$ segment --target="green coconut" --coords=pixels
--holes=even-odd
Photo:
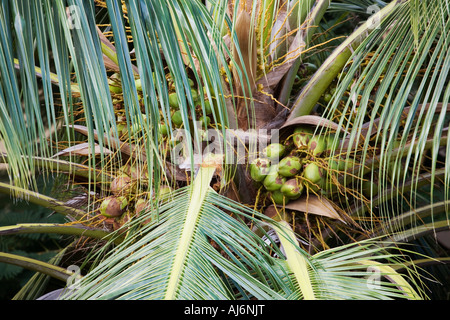
[[[341,161],[342,162],[341,164],[342,170],[350,171],[351,172],[355,166],[357,164],[355,160],[351,158],[348,158]]]
[[[114,73],[108,80],[108,83],[110,91],[113,93],[118,94],[122,93],[122,88],[120,82],[120,76],[118,73]]]
[[[312,128],[305,126],[299,126],[294,129],[294,132],[292,138],[294,143],[297,148],[303,148],[308,146],[308,143],[313,134],[313,132]]]
[[[139,198],[135,203],[135,215],[140,216],[138,215],[142,212],[147,208],[148,202],[147,200],[143,198]]]
[[[369,176],[366,181],[365,179],[362,184],[362,194],[368,198],[375,196],[378,194],[379,188],[378,184],[375,179],[374,183]]]
[[[191,94],[194,101],[197,101],[199,96],[198,93],[198,91],[196,89],[192,88],[191,89]]]
[[[343,170],[343,165],[344,161],[340,159],[336,158],[337,159],[331,159],[328,163],[328,169],[332,171],[339,171]]]
[[[207,100],[203,103],[205,103],[205,114],[208,115],[212,114],[212,108],[211,104],[209,100]]]
[[[281,158],[284,154],[286,150],[286,148],[283,144],[277,143],[271,143],[273,144],[269,144],[266,148],[263,149],[263,154],[270,160],[276,160]]]
[[[329,93],[325,93],[323,97],[323,99],[325,103],[329,103],[331,101],[332,97],[333,96]]]
[[[305,63],[303,64],[306,69],[306,70],[308,74],[312,74],[318,70],[318,68],[315,64],[309,63]]]
[[[169,126],[166,124],[161,124],[163,123],[159,124],[159,131],[163,137],[168,136],[169,130]]]
[[[208,116],[203,116],[199,118],[199,122],[200,120],[201,124],[204,124],[206,128],[210,125],[211,121],[210,117]]]
[[[170,107],[175,109],[179,109],[179,105],[177,93],[175,92],[171,93],[170,93],[168,97],[169,101],[169,105]]]
[[[123,135],[127,133],[127,128],[126,124],[120,123],[121,124],[117,124],[116,126],[119,138],[123,136]],[[112,131],[111,129],[112,133],[113,135],[114,133],[113,129]]]
[[[327,146],[327,138],[323,136],[315,135],[316,136],[312,136],[308,143],[308,147],[309,151],[314,155],[312,156],[317,156],[321,154],[322,152],[326,150]]]
[[[315,163],[310,163],[304,167],[303,172],[303,176],[309,183],[316,184],[320,184],[320,183],[324,177],[323,170]]]
[[[148,171],[141,165],[137,166],[133,165],[133,166],[127,164],[120,167],[118,171],[120,176],[121,175],[125,175],[131,178],[131,180],[142,179],[148,179]]]
[[[180,127],[183,123],[182,115],[180,110],[178,110],[173,113],[171,117],[172,122],[175,126]]]
[[[121,196],[117,197],[113,196],[108,196],[110,197],[105,198],[102,202],[99,209],[100,210],[100,214],[104,216],[109,218],[121,216],[124,212],[126,207],[128,204],[126,197]]]
[[[121,173],[111,182],[110,187],[111,192],[115,195],[122,194],[124,194],[130,192],[132,185],[132,179],[127,175],[123,173]]]
[[[142,83],[140,78],[138,79],[136,79],[135,82],[136,89],[139,91],[142,91]]]
[[[270,193],[270,195],[271,199],[276,203],[274,204],[281,205],[286,204],[288,203],[290,199],[287,198],[281,191],[277,190]]]
[[[166,185],[161,185],[159,189],[159,194],[158,192],[159,198],[157,198],[161,201],[166,201],[172,196],[173,190],[170,186]]]
[[[272,165],[270,168],[268,173],[263,182],[264,187],[269,191],[276,191],[280,189],[282,185],[286,182],[286,177],[281,176],[278,172],[278,165]]]
[[[286,177],[291,177],[296,175],[300,170],[302,165],[302,161],[299,157],[293,156],[292,155],[284,158],[279,162],[278,171],[278,173]]]
[[[327,150],[335,149],[339,146],[340,142],[338,139],[335,143],[334,138],[335,140],[335,134],[328,134],[326,137],[326,146]]]
[[[270,165],[270,161],[268,159],[264,158],[258,158],[254,160],[253,160],[251,164],[250,165],[250,172],[251,178],[255,181],[259,182],[263,181],[269,172]]]
[[[280,189],[280,192],[282,192],[284,196],[292,200],[297,198],[300,197],[303,191],[304,187],[302,183],[298,181],[299,180],[295,178],[287,180]]]

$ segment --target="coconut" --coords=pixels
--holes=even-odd
[[[169,128],[167,124],[160,123],[159,126],[159,132],[160,132],[162,136],[168,136]]]
[[[182,114],[181,116],[181,111],[178,110],[173,113],[171,119],[173,124],[178,127],[182,125],[183,123]]]
[[[280,190],[282,192],[284,196],[292,200],[297,198],[301,196],[302,193],[304,188],[303,184],[298,181],[298,179],[294,178],[286,181],[282,186]]]
[[[108,82],[109,88],[112,93],[118,94],[122,93],[122,88],[120,84],[114,80],[110,79]]]
[[[366,181],[365,179],[362,184],[362,191],[363,195],[369,198],[377,195],[379,191],[378,188],[378,184],[376,178],[374,182],[373,181],[372,182],[370,177],[368,177]]]
[[[119,235],[124,235],[129,231],[130,227],[127,225],[126,225],[131,219],[130,212],[125,212],[127,213],[123,214],[121,218],[116,218],[115,221],[117,223],[113,223],[113,230],[118,232]]]
[[[264,187],[269,191],[276,191],[280,189],[282,185],[286,182],[286,178],[278,174],[278,165],[272,165],[270,168],[268,173],[263,182]]]
[[[127,135],[127,128],[126,124],[120,123],[116,125],[116,127],[118,135],[119,138],[125,135],[126,133]],[[112,128],[111,132],[112,130],[112,135],[114,135],[114,131]]]
[[[117,176],[111,183],[110,188],[111,192],[115,195],[121,194],[129,192],[132,184],[131,182],[131,178],[127,175],[122,173]]]
[[[329,103],[331,101],[332,97],[333,96],[329,93],[325,93],[323,97],[323,99],[325,103]]]
[[[209,100],[207,100],[203,103],[205,103],[205,114],[208,115],[212,114],[212,109],[211,104]]]
[[[100,206],[100,212],[103,216],[108,217],[108,218],[121,216],[125,210],[126,206],[128,205],[128,201],[125,197],[121,197],[109,196],[103,200]]]
[[[172,92],[174,93],[169,94],[168,98],[169,100],[169,105],[170,107],[175,109],[179,109],[179,105],[177,93],[176,92]]]
[[[276,191],[271,192],[270,196],[271,198],[275,203],[276,204],[281,205],[286,204],[290,201],[289,200],[283,193],[278,190]]]
[[[317,156],[321,154],[322,152],[326,150],[327,146],[327,142],[326,137],[322,136],[320,136],[314,135],[316,136],[312,136],[308,143],[308,147],[309,151],[314,155],[312,156]]]
[[[134,212],[136,216],[139,216],[140,213],[144,211],[147,207],[147,203],[148,203],[146,199],[140,198],[135,202],[135,212]]]
[[[136,79],[135,82],[136,89],[139,91],[142,91],[142,83],[140,78],[138,79]]]
[[[200,124],[204,124],[206,128],[210,125],[211,120],[209,116],[203,116],[199,118],[199,121],[202,123]]]
[[[258,182],[262,182],[269,172],[270,165],[270,161],[268,159],[264,158],[258,158],[254,160],[253,160],[251,164],[250,165],[250,174],[253,180],[254,180]]]
[[[199,96],[197,90],[196,90],[193,88],[191,88],[191,94],[194,101],[194,102],[197,101],[197,100]]]
[[[280,161],[278,168],[278,173],[286,177],[290,177],[294,176],[298,173],[301,168],[302,164],[302,160],[300,158],[291,155],[284,158]]]
[[[135,180],[139,179],[140,180],[144,179],[148,179],[148,173],[146,169],[141,165],[135,166],[131,166],[127,164],[120,167],[118,171],[120,176],[121,175],[125,175],[131,178],[131,180]]]
[[[317,71],[318,67],[314,64],[310,63],[304,63],[304,67],[306,68],[307,74],[312,74]]]
[[[351,158],[347,158],[347,159],[340,161],[342,162],[341,164],[342,170],[350,171],[350,173],[357,164],[355,160]]]
[[[284,155],[286,148],[285,146],[279,143],[271,143],[273,144],[269,144],[265,149],[264,147],[263,154],[270,160],[277,160],[281,158]]]
[[[334,149],[338,147],[340,143],[340,142],[338,139],[335,143],[334,141],[335,137],[335,134],[328,134],[326,137],[326,146],[327,150],[329,150]]]
[[[331,159],[328,164],[328,169],[332,171],[339,171],[343,170],[343,167],[344,161],[340,159],[336,158],[337,159]]]
[[[169,199],[171,197],[173,190],[170,186],[166,185],[161,185],[159,191],[159,200],[161,201],[165,201]]]
[[[140,217],[141,214],[145,214],[149,207],[148,202],[148,200],[141,198],[140,198],[136,201],[135,206],[135,213],[136,217]],[[147,224],[147,223],[151,222],[151,216],[143,221],[143,224]]]
[[[334,95],[336,92],[336,86],[332,86],[330,89],[330,91],[329,91],[331,95]]]
[[[309,141],[313,134],[313,132],[312,128],[305,126],[299,126],[294,129],[293,137],[293,141],[296,147],[299,148],[307,147]]]
[[[319,184],[323,178],[323,170],[315,163],[309,163],[303,170],[303,177],[310,183],[315,184]]]

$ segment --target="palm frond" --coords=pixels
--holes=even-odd
[[[336,154],[346,153],[350,157],[360,163],[353,172],[358,178],[347,177],[347,181],[353,190],[363,191],[362,181],[369,181],[372,186],[378,185],[379,207],[362,197],[359,202],[361,206],[369,205],[369,212],[377,211],[381,219],[388,219],[405,208],[413,209],[418,201],[416,196],[420,178],[427,173],[431,173],[430,201],[433,202],[433,195],[440,184],[446,191],[444,200],[448,199],[449,172],[447,162],[443,164],[438,159],[439,149],[448,157],[448,102],[450,90],[448,83],[449,64],[448,45],[448,10],[442,10],[443,1],[427,1],[426,10],[420,11],[427,13],[430,24],[411,24],[411,20],[423,5],[417,9],[409,2],[393,2],[382,9],[378,14],[387,13],[381,21],[355,49],[338,79],[339,83],[335,94],[325,111],[324,117],[334,121],[349,134],[344,137],[345,141],[337,149]],[[310,82],[311,88],[304,90],[298,100],[300,104],[310,104],[309,100],[304,100],[307,94],[314,94],[314,85]],[[438,173],[444,170],[444,176],[438,180]],[[373,187],[372,192],[370,199],[377,196]],[[301,108],[294,109],[292,117]],[[386,195],[385,190],[390,190],[392,194]],[[367,136],[366,130],[373,133]],[[341,198],[345,203],[348,198]],[[354,195],[346,194],[353,199]],[[409,187],[412,180],[413,188]],[[370,220],[368,226],[374,222]],[[320,77],[322,73],[315,74]]]
[[[162,204],[159,210],[159,224],[154,220],[139,232],[131,233],[114,251],[83,279],[80,289],[69,298],[84,299],[89,298],[106,299],[234,299],[235,292],[230,291],[228,282],[233,282],[249,295],[262,299],[282,299],[284,295],[277,290],[293,290],[283,283],[283,279],[272,265],[271,258],[264,242],[250,231],[239,219],[254,219],[242,211],[242,207],[224,197],[219,195],[208,186],[215,169],[214,167],[202,167],[192,185],[174,192],[169,202]],[[150,211],[128,228],[133,228],[155,214]],[[227,212],[237,215],[238,219],[230,216]],[[218,247],[213,247],[212,242]]]

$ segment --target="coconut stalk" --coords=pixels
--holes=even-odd
[[[69,278],[75,276],[72,272],[61,267],[55,266],[51,264],[34,259],[20,256],[18,255],[2,252],[0,252],[0,263],[6,263],[14,265],[31,270],[43,273],[61,281],[66,282]],[[79,275],[75,275],[79,279],[82,277]]]
[[[311,79],[299,94],[294,103],[287,121],[291,120],[297,117],[310,114],[312,110],[322,95],[346,64],[352,55],[352,51],[362,43],[364,39],[368,36],[373,28],[373,21],[381,21],[395,11],[399,6],[405,2],[404,0],[398,0],[390,3],[376,13],[360,27],[354,32],[340,45],[332,53],[316,72]]]
[[[25,200],[40,206],[47,208],[64,215],[70,215],[76,218],[80,219],[87,214],[82,210],[71,207],[64,204],[63,202],[36,192],[25,189],[0,182],[0,192],[8,195],[13,194],[17,197],[23,198]]]
[[[89,179],[93,179],[95,176],[95,182],[101,184],[109,184],[114,178],[114,176],[100,170],[84,165],[63,160],[46,158],[42,157],[32,157],[33,162],[36,167],[50,169],[48,170],[59,172],[65,172],[69,173],[73,176]],[[0,153],[0,163],[8,163],[8,155],[5,153]]]
[[[52,234],[61,234],[75,236],[83,236],[92,238],[97,239],[108,240],[112,237],[113,233],[100,229],[91,228],[81,225],[70,225],[47,223],[28,223],[24,224],[20,224],[9,226],[0,227],[0,236],[6,235],[19,234],[39,233]],[[118,237],[118,238],[113,240],[116,245],[122,242],[123,238]]]
[[[79,84],[73,83],[70,84],[72,94],[80,94],[80,89],[78,85]],[[53,73],[48,73],[50,78],[50,80],[53,84],[58,85],[59,85],[58,75],[57,75]],[[42,78],[42,69],[39,67],[35,66],[34,68],[36,76]],[[20,70],[21,67],[17,58],[14,58],[14,67],[19,70]]]

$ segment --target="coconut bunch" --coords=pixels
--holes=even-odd
[[[127,122],[122,97],[122,89],[120,85],[120,75],[115,73],[108,80],[111,93],[116,112],[116,123],[120,140],[127,140],[131,142],[138,139],[144,132],[138,123],[134,124],[128,132]],[[190,92],[195,106],[194,111],[188,110],[188,117],[190,124],[194,121],[199,121],[204,128],[212,127],[215,124],[212,116],[213,112],[214,103],[208,99],[205,88],[203,91],[205,95],[201,95],[199,89],[193,80],[189,78],[188,81],[190,88]],[[176,91],[174,82],[169,72],[166,76],[167,86],[169,88],[168,95],[168,99],[170,110],[170,115],[171,126],[167,124],[161,112],[160,117],[159,131],[163,138],[169,136],[170,127],[175,128],[181,128],[183,124],[182,114],[180,108],[181,96],[186,96],[184,90],[180,93]],[[142,93],[141,79],[136,79],[135,83],[139,94]],[[142,104],[142,117],[145,121],[147,117]],[[204,109],[202,106],[202,99],[204,103]],[[155,97],[159,100],[161,98]]]
[[[166,184],[162,185],[158,193],[158,199],[155,199],[154,194],[150,195],[145,191],[148,183],[148,172],[144,166],[125,164],[120,167],[116,166],[112,171],[117,172],[104,196],[98,202],[98,215],[115,229],[119,228],[127,221],[139,216],[150,206],[150,202],[164,200],[174,190]],[[179,136],[170,134],[170,128],[175,129],[182,128],[184,124],[180,108],[182,99],[185,99],[186,92],[177,92],[174,82],[169,72],[165,75],[168,91],[168,101],[170,109],[170,118],[171,124],[165,122],[165,118],[161,111],[159,127],[161,154],[166,154],[166,148],[172,147],[178,143]],[[140,140],[146,133],[138,123],[134,123],[131,127],[127,126],[126,110],[123,104],[122,88],[119,73],[115,73],[108,79],[116,116],[116,125],[119,135],[119,140],[125,143],[132,144]],[[188,79],[191,94],[196,108],[187,108],[189,124],[191,127],[194,121],[199,121],[203,129],[217,125],[212,119],[213,110],[215,103],[209,100],[204,89],[205,95],[201,95],[198,88],[193,79]],[[142,101],[142,85],[140,79],[136,79],[135,84]],[[142,119],[145,121],[147,117],[141,104]],[[155,97],[160,101],[160,97]]]
[[[199,121],[204,128],[212,127],[213,123],[212,115],[213,111],[213,104],[207,97],[205,88],[203,91],[205,94],[201,96],[198,88],[196,88],[193,80],[189,78],[189,83],[191,90],[191,94],[194,101],[195,107],[195,112],[191,112],[187,115],[190,121]],[[171,111],[171,119],[172,123],[176,128],[180,128],[183,124],[182,115],[180,109],[180,94],[175,89],[172,84],[169,94],[169,104]],[[169,129],[167,124],[162,124],[161,129],[167,133]],[[204,111],[202,107],[201,100],[205,101],[204,102]],[[183,91],[182,95],[186,94]]]
[[[119,229],[125,223],[132,219],[137,218],[151,208],[151,202],[158,202],[167,200],[174,189],[167,185],[161,185],[158,194],[157,199],[154,193],[145,192],[148,181],[148,171],[143,167],[141,168],[127,164],[120,167],[116,176],[111,182],[109,189],[106,195],[100,200],[98,208],[98,215],[105,218],[105,222],[115,230]],[[148,219],[143,222],[146,223],[152,221]]]
[[[305,191],[317,193],[331,194],[337,192],[337,188],[331,183],[331,175],[335,175],[349,167],[347,159],[341,159],[330,154],[330,150],[334,139],[334,134],[319,135],[314,133],[313,127],[302,125],[295,128],[292,134],[282,143],[274,143],[270,144],[260,153],[259,157],[254,160],[250,163],[250,175],[253,180],[264,188],[271,200],[279,205],[286,204],[293,200],[298,199]]]

